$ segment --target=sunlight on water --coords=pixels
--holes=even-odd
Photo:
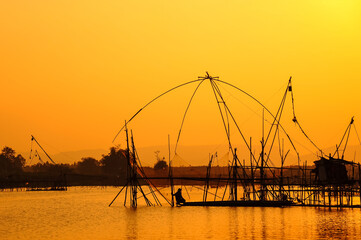
[[[103,188],[88,188],[74,187],[65,192],[0,192],[0,233],[1,239],[211,239],[331,239],[358,238],[361,234],[361,209],[345,209],[341,210],[324,208],[300,207],[272,208],[248,207],[178,207],[172,208],[166,204],[161,207],[147,207],[141,204],[136,210],[123,206],[124,195],[119,197],[113,206],[107,206],[120,189],[111,187]]]

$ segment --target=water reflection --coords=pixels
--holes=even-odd
[[[138,228],[137,213],[137,209],[131,208],[126,208],[125,213],[125,218],[127,219],[126,224],[126,238],[130,240],[133,240],[138,239]]]
[[[231,207],[178,207],[172,208],[168,206],[158,207],[151,207],[141,206],[136,209],[123,207],[123,201],[121,201],[108,208],[109,202],[119,190],[115,188],[97,189],[70,188],[68,192],[64,193],[45,192],[39,193],[34,192],[30,193],[24,192],[0,193],[0,233],[1,239],[66,239],[98,239],[102,240],[115,239],[331,239],[358,238],[361,234],[361,226],[360,209],[349,209],[339,210],[335,209],[298,207],[274,208],[247,207],[243,208]]]
[[[283,239],[285,239],[286,236],[285,231],[286,222],[285,219],[285,210],[286,209],[282,208],[280,210],[280,220],[281,226],[283,226],[280,230],[280,237]]]
[[[167,239],[171,239],[171,236],[174,236],[175,233],[173,227],[174,229],[173,224],[167,224],[169,233],[167,237]],[[169,223],[174,222],[174,211],[170,211],[168,215],[167,213],[167,221],[165,222]]]
[[[213,215],[211,208],[205,208],[206,220],[206,230],[205,237],[208,239],[213,239],[214,237],[214,233],[212,229]]]
[[[350,221],[349,216],[353,209],[325,209],[318,209],[317,220],[317,231],[319,239],[331,239],[329,238],[338,239],[343,239],[352,235],[356,233],[354,230],[349,232],[350,228],[349,224],[354,224]]]
[[[239,227],[243,227],[239,224],[238,213],[237,208],[228,208],[228,216],[229,234],[230,238],[238,240],[239,238]]]

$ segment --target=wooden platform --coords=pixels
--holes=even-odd
[[[291,206],[295,204],[291,201],[254,201],[250,200],[248,201],[244,200],[246,201],[209,201],[203,202],[205,201],[197,202],[186,202],[180,206],[210,206],[223,207],[221,206],[230,207],[278,207]]]

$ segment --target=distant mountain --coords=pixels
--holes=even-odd
[[[88,157],[92,157],[98,160],[100,160],[103,154],[107,154],[109,150],[99,149],[87,149],[89,150],[70,151],[62,152],[55,154],[50,154],[51,158],[57,163],[63,163],[72,164],[81,160],[81,158]],[[40,156],[43,161],[48,161],[50,162],[44,153],[39,151]],[[20,153],[24,158],[25,156],[27,160],[27,164],[29,164],[29,152],[27,153]],[[37,160],[39,159],[32,159],[30,164],[35,164],[40,161]]]
[[[80,161],[82,158],[87,157],[92,157],[98,160],[100,160],[103,154],[107,154],[109,151],[110,150],[98,149],[91,149],[87,150],[71,151],[65,152],[61,152],[53,156],[53,160],[56,162],[63,163],[72,163]]]
[[[204,166],[208,165],[211,154],[215,154],[217,151],[217,157],[213,160],[213,164],[222,166],[226,166],[228,162],[232,160],[232,155],[229,151],[227,145],[199,145],[197,146],[178,146],[177,155],[174,154],[174,146],[171,146],[171,157],[174,166]],[[169,157],[168,148],[167,146],[154,146],[150,147],[144,147],[137,150],[142,163],[146,166],[153,166],[156,162],[155,151],[159,151],[159,155],[162,159],[163,156],[168,161]],[[238,157],[243,164],[243,160],[247,166],[250,164],[249,161],[250,157],[249,150],[248,151],[245,146],[238,148],[237,153]],[[275,148],[270,157],[271,161],[270,166],[280,166],[280,160],[278,152],[278,146],[277,149]],[[289,154],[286,161],[286,165],[294,165],[298,163],[298,160],[296,154]],[[260,153],[260,149],[255,149],[255,157],[258,158]]]
[[[228,151],[228,147],[225,145],[201,145],[197,146],[178,146],[177,155],[174,154],[174,146],[171,146],[171,159],[173,159],[174,166],[203,166],[208,165],[210,154],[214,154],[217,152],[218,157],[216,159],[215,163],[221,165],[227,165],[228,161],[232,159],[231,155]],[[137,150],[140,158],[143,165],[148,166],[153,166],[156,162],[156,158],[155,151],[159,151],[159,157],[164,157],[168,162],[168,146],[153,146],[151,147],[144,147]],[[354,145],[352,146],[348,146],[345,152],[344,159],[350,161],[361,162],[361,145]],[[307,165],[313,165],[313,162],[319,159],[319,153],[315,152],[314,154],[304,154],[300,153],[300,157],[301,163],[307,161]],[[277,146],[274,146],[274,150],[272,152],[270,157],[271,161],[270,166],[280,166],[281,164]],[[236,151],[241,162],[245,161],[246,165],[249,165],[249,150],[242,148]],[[298,161],[297,154],[291,151],[288,155],[286,159],[285,165],[297,165]],[[323,154],[328,155],[335,152],[335,147],[330,147],[323,150]],[[258,157],[260,153],[260,149],[255,149],[255,157]],[[342,148],[339,154],[340,159],[342,154]]]
[[[218,164],[223,165],[227,165],[228,157],[228,151],[227,146],[217,145],[200,145],[196,146],[178,146],[177,153],[175,156],[174,149],[175,146],[171,146],[171,157],[174,166],[190,166],[188,165],[197,166],[204,166],[208,165],[209,159],[210,154],[218,153],[218,161],[224,161],[224,164],[220,163]],[[168,163],[169,157],[169,153],[168,146],[160,146],[142,147],[137,149],[138,154],[143,165],[153,167],[157,161],[155,152],[159,150],[159,157],[163,159],[163,156]]]
[[[232,156],[228,151],[228,147],[225,145],[206,145],[184,146],[180,145],[177,150],[177,154],[174,154],[174,146],[171,146],[171,157],[174,166],[207,166],[211,155],[217,152],[217,156],[213,161],[215,165],[226,166],[228,161],[232,160]],[[85,157],[92,157],[98,160],[100,160],[103,154],[108,154],[109,150],[101,149],[87,149],[89,150],[70,151],[58,153],[51,156],[56,163],[67,163],[71,164],[80,160]],[[153,167],[157,161],[155,152],[157,151],[160,158],[164,157],[167,163],[169,159],[168,146],[164,145],[158,145],[160,146],[141,147],[137,149],[142,165]],[[345,152],[344,160],[361,162],[361,145],[348,146]],[[249,152],[246,148],[241,148],[236,151],[241,162],[245,161],[246,165],[249,165]],[[307,161],[307,165],[312,165],[314,161],[318,159],[316,151],[314,154],[304,154],[300,156],[301,162]],[[270,157],[272,163],[271,166],[280,166],[280,159],[278,151],[276,146]],[[287,156],[285,165],[296,165],[298,162],[297,155],[293,152]],[[335,147],[330,147],[323,150],[325,155],[333,154],[335,151]],[[255,154],[256,158],[259,156],[260,150],[255,148]],[[41,158],[46,161],[46,155],[40,152]],[[29,153],[21,153],[24,157],[28,158]],[[340,152],[340,156],[341,158],[342,150]],[[31,162],[34,164],[35,159]]]

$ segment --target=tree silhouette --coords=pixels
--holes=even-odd
[[[121,149],[118,147],[112,147],[111,146],[110,151],[107,155],[103,155],[101,161],[100,159],[100,163],[103,173],[111,175],[126,176],[127,166],[126,150]]]
[[[11,148],[6,146],[2,150],[0,156],[0,175],[2,176],[6,176],[8,175],[21,173],[23,168],[25,164],[25,160],[20,154],[16,155],[15,151]]]
[[[163,170],[168,168],[168,166],[167,162],[166,162],[164,157],[161,159],[159,155],[160,151],[159,150],[154,152],[156,157],[157,161],[154,166],[154,169],[157,170]]]
[[[155,163],[154,168],[156,170],[163,170],[168,168],[168,165],[166,161],[165,162],[165,158],[161,159],[163,160],[159,160]]]
[[[76,170],[78,173],[87,174],[99,174],[101,170],[100,166],[100,162],[95,159],[91,157],[85,157],[87,158],[82,158],[82,160],[76,164]]]

